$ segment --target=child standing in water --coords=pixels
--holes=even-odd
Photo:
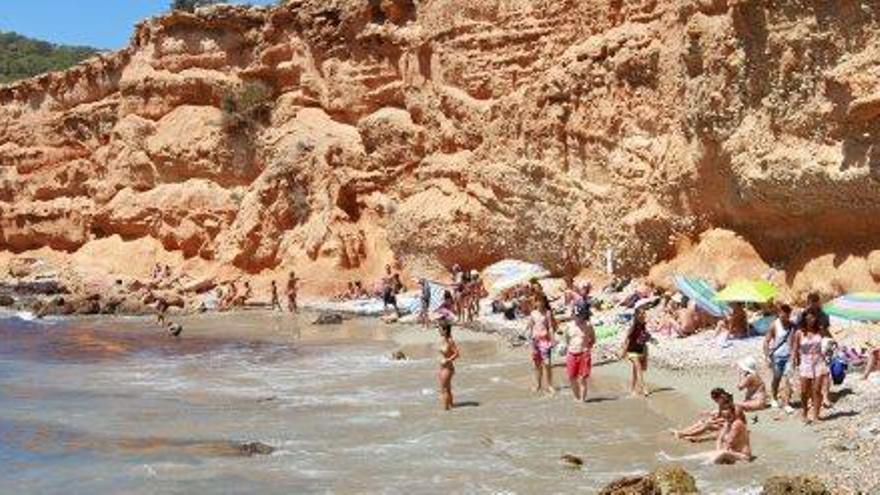
[[[545,378],[546,380],[546,387],[551,394],[555,394],[555,389],[552,380],[552,372],[551,355],[554,344],[553,335],[556,329],[556,323],[548,299],[544,297],[537,297],[536,303],[529,316],[527,327],[530,336],[533,362],[535,370],[535,378],[536,382],[535,391],[540,392],[543,388]]]
[[[647,331],[645,313],[644,308],[637,308],[634,315],[632,324],[624,341],[621,358],[627,358],[631,362],[632,368],[631,392],[634,395],[640,394],[646,396],[649,395],[644,382],[644,374],[647,370],[648,366],[648,351],[647,344],[650,339],[650,335]]]
[[[459,349],[452,337],[452,323],[446,318],[440,320],[439,325],[439,332],[441,337],[441,341],[439,346],[440,360],[440,366],[438,377],[440,392],[441,407],[447,411],[452,409],[453,405],[452,379],[455,372],[454,362],[459,358]]]

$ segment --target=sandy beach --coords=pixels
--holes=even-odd
[[[876,438],[880,431],[880,380],[876,375],[866,382],[862,380],[859,372],[851,370],[844,385],[832,387],[833,407],[824,411],[825,420],[815,425],[805,425],[800,419],[800,411],[791,414],[769,409],[748,415],[756,455],[761,457],[762,447],[783,448],[796,454],[796,461],[788,464],[774,460],[774,475],[817,475],[838,493],[869,493],[880,488],[880,479],[872,465],[878,454]],[[650,359],[652,368],[648,375],[649,383],[659,391],[651,399],[651,407],[660,410],[678,426],[692,423],[695,411],[712,409],[707,392],[717,385],[735,393],[739,376],[735,363],[749,356],[759,359],[762,355],[762,341],[760,337],[723,342],[711,332],[704,332],[684,339],[661,337],[651,348]],[[523,321],[509,321],[488,313],[485,307],[480,317],[468,327],[475,331],[491,335],[510,348],[510,352],[527,365],[526,350],[516,347],[523,344],[524,326]],[[838,325],[831,330],[839,344],[858,347],[871,340],[877,329],[870,325]],[[601,340],[594,350],[594,360],[598,362],[615,360],[620,344],[620,337]],[[624,383],[629,379],[629,364],[612,363],[597,368],[597,375]],[[347,304],[322,301],[312,305],[316,309],[346,312]],[[770,372],[762,368],[763,379],[769,384]],[[779,456],[771,450],[764,453],[775,459]],[[559,367],[557,376],[564,379],[564,369]]]

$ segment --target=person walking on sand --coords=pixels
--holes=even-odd
[[[800,378],[802,411],[804,422],[809,423],[819,420],[822,404],[823,381],[827,378],[828,371],[821,350],[821,330],[817,316],[813,313],[807,313],[804,318],[804,326],[795,333],[793,340],[793,347],[795,351],[793,364],[797,368]]]
[[[812,314],[816,317],[820,335],[823,337],[831,338],[830,327],[830,318],[821,306],[821,300],[818,293],[813,292],[808,294],[806,307],[801,311],[796,320],[795,324],[798,329],[802,329],[805,325],[807,315]]]
[[[291,271],[288,279],[286,293],[288,301],[288,310],[294,313],[298,313],[297,297],[298,285],[299,280],[296,276],[294,271]]]
[[[548,299],[538,297],[536,303],[527,320],[527,330],[530,337],[531,345],[532,359],[535,371],[535,391],[540,393],[546,385],[549,394],[555,394],[552,378],[552,370],[551,355],[554,344],[553,335],[556,329],[556,323]]]
[[[647,345],[651,338],[647,330],[645,311],[643,307],[636,309],[631,325],[624,341],[621,354],[621,358],[627,358],[630,362],[632,367],[631,388],[632,395],[639,395],[648,396],[648,392],[644,380],[644,376],[648,368],[648,349]]]
[[[744,400],[738,404],[745,412],[753,412],[767,408],[768,404],[768,400],[765,383],[761,378],[757,370],[758,364],[756,360],[750,356],[739,361],[737,364],[741,372],[740,380],[736,388],[744,392]]]
[[[270,309],[273,310],[284,311],[280,303],[276,281],[272,279],[271,284],[271,292]]]
[[[400,285],[398,275],[393,273],[390,265],[386,265],[386,275],[382,280],[382,289],[383,311],[387,311],[389,307],[394,310],[395,315],[399,318],[400,316],[400,312],[397,303],[397,292]]]
[[[429,314],[431,303],[431,289],[430,282],[425,278],[419,279],[420,291],[420,305],[419,320],[425,329],[428,328],[430,320]]]
[[[450,320],[444,318],[439,321],[439,332],[441,337],[441,341],[439,346],[440,360],[440,366],[438,374],[440,393],[441,407],[447,411],[451,410],[454,402],[452,387],[452,381],[455,371],[454,363],[459,357],[459,349],[452,337],[452,325]]]
[[[586,401],[588,386],[588,379],[591,373],[592,365],[592,348],[596,340],[594,330],[590,322],[591,312],[591,302],[589,294],[591,288],[589,284],[585,284],[579,289],[565,295],[570,304],[572,312],[572,320],[566,327],[564,334],[567,349],[566,362],[566,369],[575,400],[582,402]]]
[[[788,381],[786,371],[791,355],[791,344],[795,331],[795,326],[791,318],[792,309],[788,304],[784,304],[779,307],[777,318],[767,331],[763,343],[764,356],[772,372],[771,391],[771,405],[775,408],[782,407],[788,413],[794,412],[788,403],[787,397],[783,396],[780,402],[779,386],[784,382],[787,389],[791,391],[791,385]]]

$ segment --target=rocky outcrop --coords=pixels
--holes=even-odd
[[[672,465],[662,466],[653,472],[643,476],[626,477],[612,482],[600,491],[600,495],[689,495],[699,493],[695,479],[683,467]]]
[[[781,495],[788,494],[811,495],[829,495],[832,493],[818,478],[807,476],[775,476],[767,479],[764,483],[762,493],[765,495]]]
[[[878,287],[874,251],[880,242],[880,74],[874,68],[880,44],[876,28],[880,10],[856,3],[730,0],[612,1],[381,0],[292,0],[270,8],[216,7],[168,14],[137,25],[129,48],[59,72],[0,88],[0,251],[25,254],[45,247],[72,256],[105,239],[155,240],[189,269],[220,273],[278,273],[296,268],[310,290],[328,290],[350,278],[373,277],[393,258],[417,270],[438,270],[456,263],[477,267],[505,257],[528,258],[560,271],[600,264],[605,249],[615,250],[618,271],[635,275],[679,254],[703,232],[719,227],[735,233],[765,265],[776,268],[796,292],[826,283],[825,292],[846,288],[851,274],[859,272],[858,288]]]

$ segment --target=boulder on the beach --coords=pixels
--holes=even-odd
[[[393,352],[391,356],[392,360],[407,360],[408,358],[404,352],[400,350],[396,350],[398,351]]]
[[[7,307],[11,306],[15,304],[15,299],[11,296],[7,294],[0,294],[0,307]]]
[[[275,448],[261,442],[250,442],[239,445],[238,448],[239,453],[243,456],[250,457],[256,455],[267,455],[272,454],[275,450]]]
[[[343,315],[336,313],[320,313],[317,317],[313,322],[314,325],[330,325],[341,324],[343,321]]]
[[[643,476],[633,476],[621,478],[610,483],[600,491],[600,495],[668,495],[691,494],[699,493],[695,480],[683,467],[676,465],[669,465],[660,467],[653,472]]]
[[[774,476],[764,481],[762,494],[767,495],[789,495],[793,494],[798,495],[830,495],[831,491],[826,487],[824,483],[814,476]]]
[[[658,468],[654,471],[652,475],[655,485],[655,493],[658,489],[660,494],[683,494],[698,493],[696,482],[693,476],[682,467],[677,465],[666,465]]]

